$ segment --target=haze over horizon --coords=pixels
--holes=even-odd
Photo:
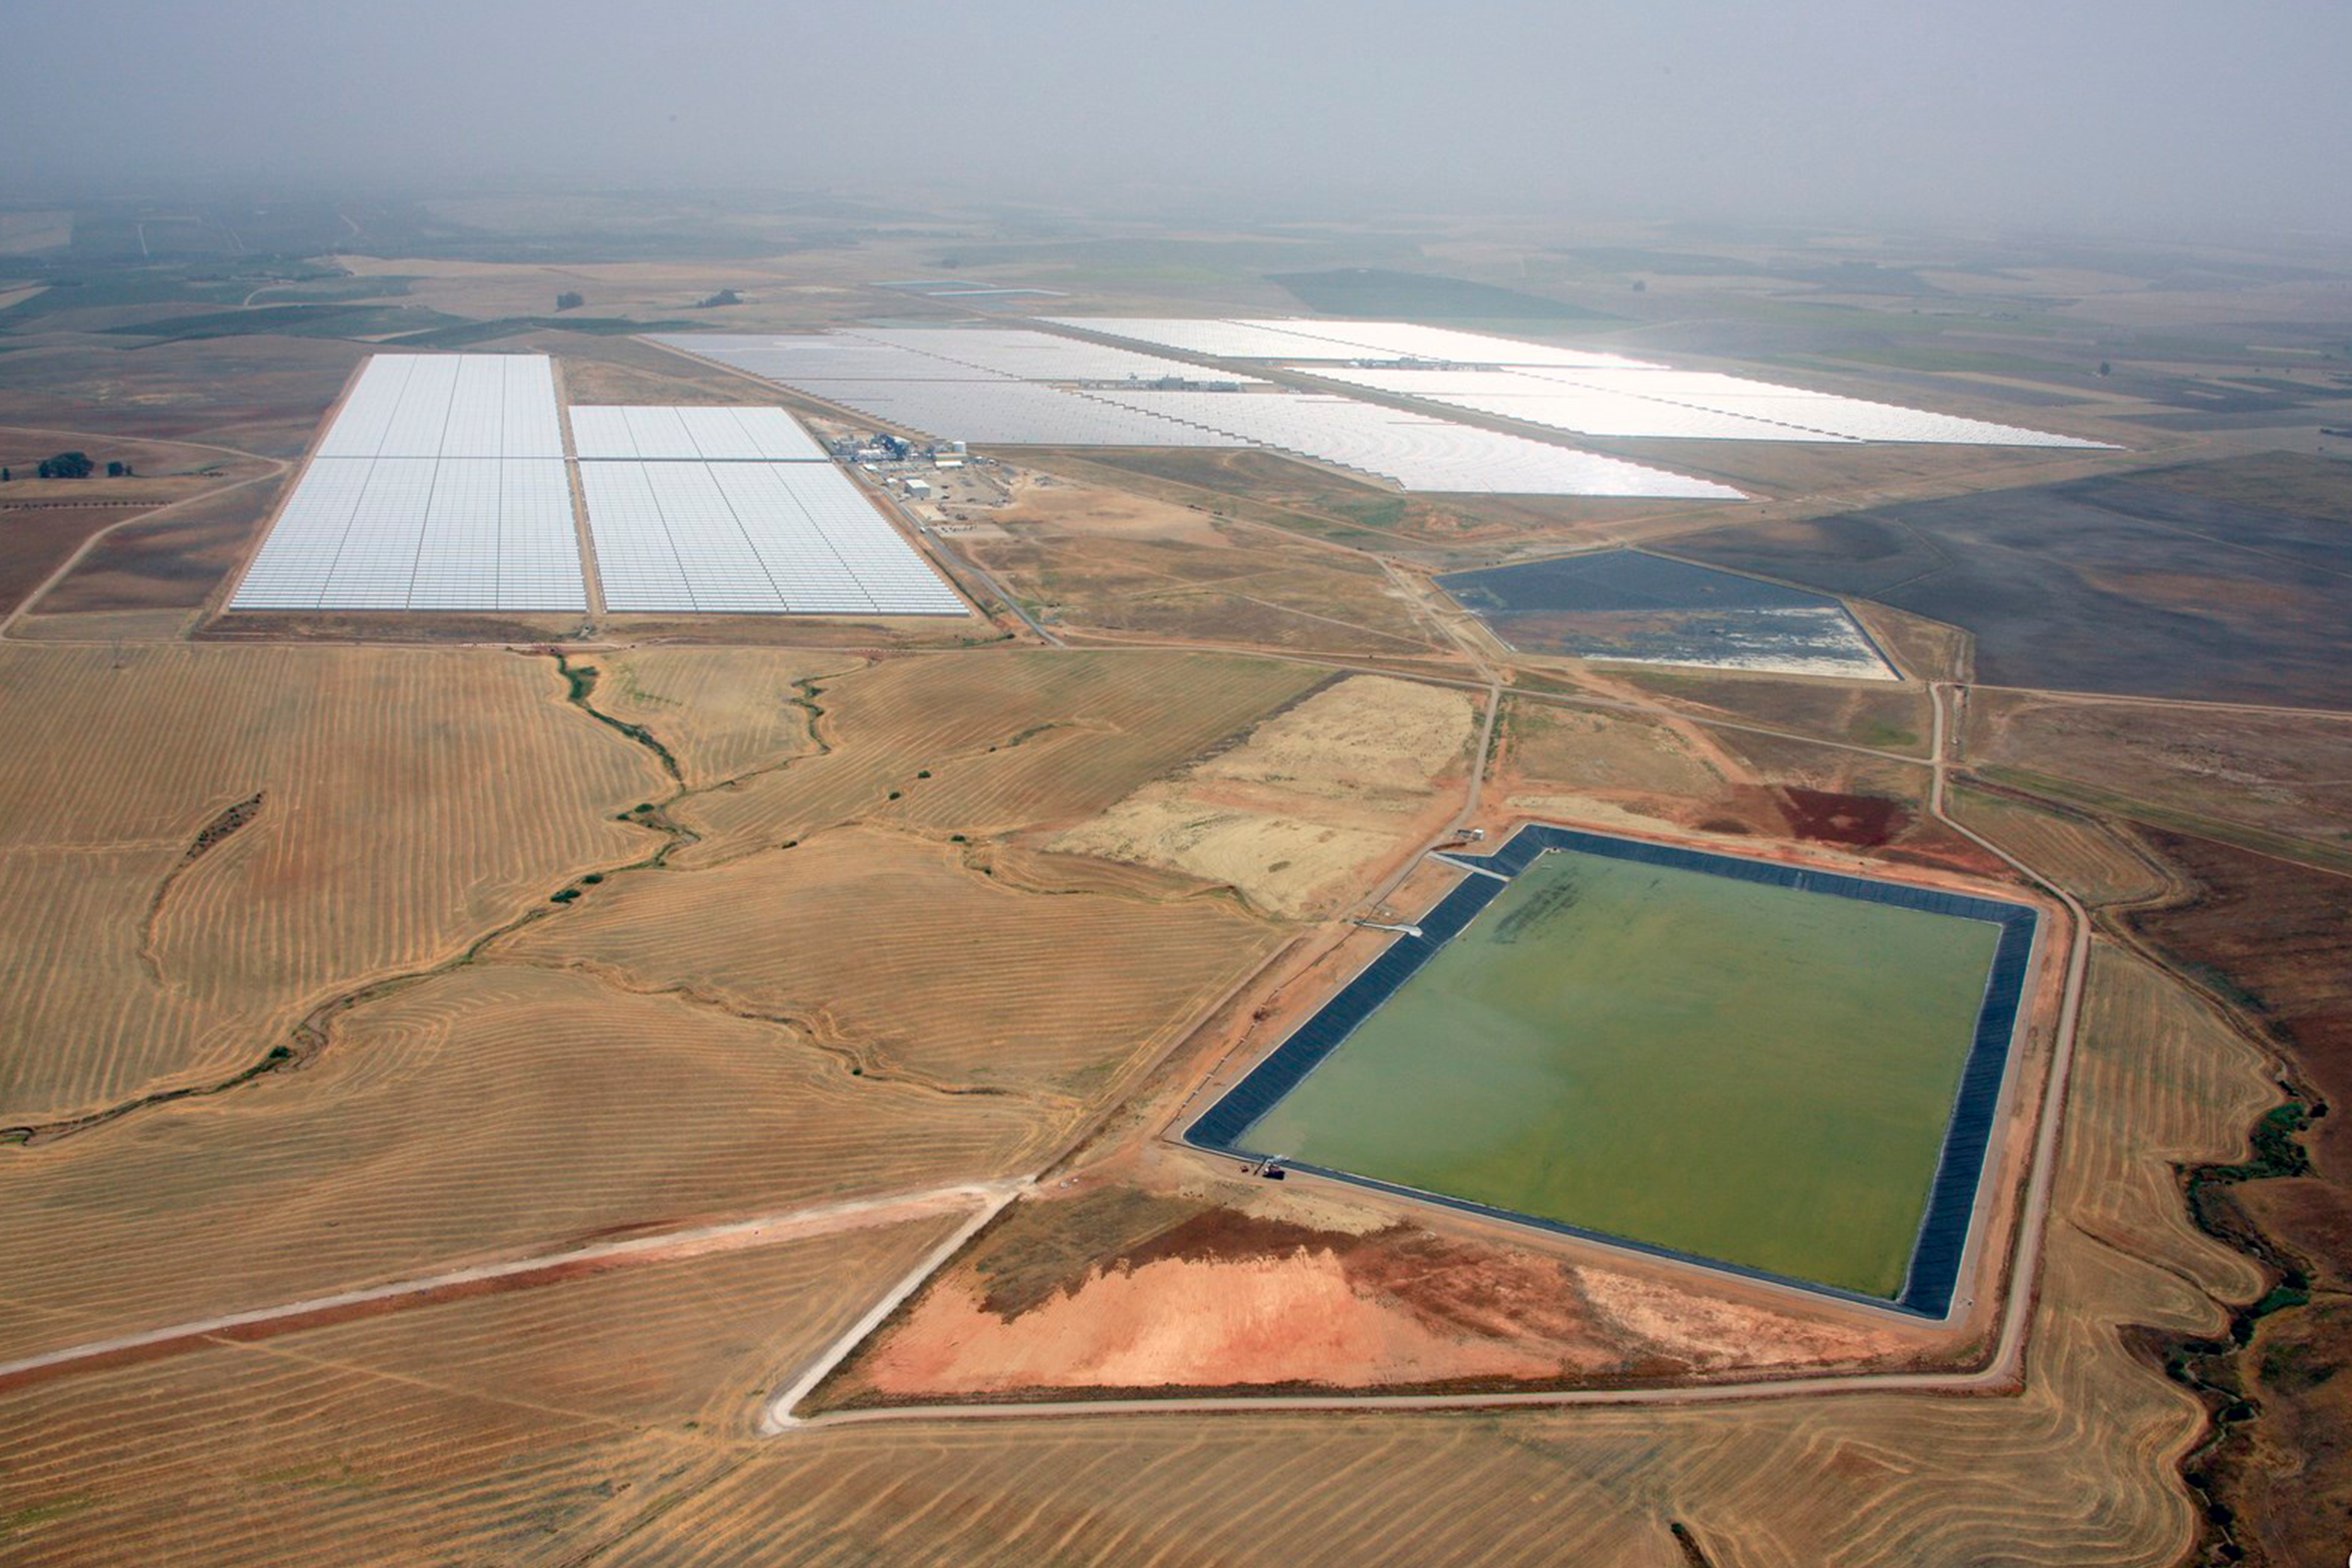
[[[43,197],[223,181],[362,188],[652,185],[853,189],[898,180],[1114,209],[1170,200],[1328,217],[1480,209],[1593,218],[1998,228],[2214,240],[2352,235],[2352,105],[2337,77],[2352,53],[2352,6],[2291,0],[2225,9],[2179,0],[2050,8],[2010,0],[1919,13],[1847,0],[1766,9],[1725,0],[1578,9],[1526,3],[1244,6],[1223,0],[1152,12],[1047,0],[980,8],[927,4],[870,11],[697,0],[656,13],[607,0],[475,6],[415,0],[358,13],[267,0],[198,10],[137,0],[28,0],[11,30],[21,67],[0,107],[0,187]]]

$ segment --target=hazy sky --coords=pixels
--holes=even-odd
[[[143,192],[192,176],[383,186],[766,182],[840,190],[900,176],[1085,205],[1171,187],[1253,206],[1294,199],[1317,212],[1506,208],[1607,218],[1724,218],[2175,233],[2191,237],[2352,232],[2352,0],[1553,0],[1549,3],[1041,0],[809,5],[790,0],[13,0],[0,113],[0,182],[16,191],[65,184]]]

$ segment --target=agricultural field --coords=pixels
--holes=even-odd
[[[2005,780],[2164,826],[2179,827],[2341,871],[2352,867],[2352,720],[2342,715],[2151,707],[2007,692],[1985,692],[1974,698],[1969,753],[1972,766],[1990,780]]]
[[[515,652],[394,654],[362,649],[226,649],[184,644],[0,647],[0,722],[41,768],[0,771],[0,881],[5,881],[9,983],[0,987],[0,1033],[20,1043],[0,1060],[0,1125],[38,1126],[104,1111],[149,1094],[217,1082],[298,1044],[296,1029],[313,1012],[379,980],[451,962],[484,931],[529,917],[568,876],[640,858],[654,835],[614,818],[659,779],[643,752],[569,711],[554,661]]]
[[[1223,520],[1187,506],[1032,475],[1017,482],[1011,504],[989,516],[990,530],[961,536],[957,542],[1045,624],[1079,638],[1255,644],[1287,650],[1413,658],[1439,653],[1442,642],[1378,565],[1349,552],[1306,546],[1273,528]]]
[[[1255,906],[1288,919],[1329,914],[1439,824],[1430,805],[1439,778],[1459,773],[1477,720],[1469,694],[1385,677],[1357,675],[1329,684],[1260,725],[1238,745],[1167,780],[1156,781],[1054,841],[1056,850],[1155,866],[1234,887]]]

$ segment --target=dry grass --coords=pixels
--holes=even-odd
[[[2252,829],[2254,845],[2293,851],[2294,843],[2268,845],[2267,836],[2310,845],[2336,865],[2352,865],[2352,717],[2319,713],[2294,714],[2175,707],[1986,691],[1971,699],[1970,760],[1998,773],[2047,783],[2097,803],[2148,813],[2161,825],[2213,824]]]
[[[1697,671],[1614,667],[1608,673],[1613,681],[1642,692],[1652,701],[1682,711],[1914,756],[1926,755],[1930,730],[1929,700],[1923,688],[1825,680],[1778,679],[1760,675],[1724,675]]]
[[[677,858],[680,865],[705,865],[867,817],[976,836],[1090,814],[1157,775],[1197,755],[1312,685],[1319,672],[1264,660],[1151,653],[1084,653],[1012,650],[898,658],[816,684],[822,754],[697,799],[683,815],[705,838]]]
[[[47,1261],[0,1284],[0,1359],[492,1259],[556,1250],[618,1231],[658,1229],[1009,1173],[1040,1155],[1058,1117],[1019,1095],[953,1096],[853,1066],[799,1031],[668,997],[628,996],[582,975],[477,965],[347,1013],[326,1050],[302,1071],[267,1076],[230,1094],[163,1107],[59,1142],[1,1152],[0,1227],[20,1253]]]
[[[1240,746],[1151,784],[1054,841],[1057,849],[1154,865],[1236,887],[1256,905],[1291,919],[1318,915],[1353,901],[1371,880],[1370,865],[1395,858],[1453,798],[1437,780],[1460,772],[1477,720],[1477,707],[1464,692],[1377,676],[1355,676],[1330,686],[1258,727]]]
[[[1033,478],[1017,489],[1014,504],[990,516],[1003,535],[968,538],[964,547],[1050,624],[1120,634],[1378,656],[1423,656],[1437,651],[1428,627],[1376,563],[1345,552],[1315,547],[1268,529],[1248,528],[1151,495],[1060,479],[1042,486]]]
[[[669,873],[602,891],[567,919],[525,931],[496,949],[499,956],[533,963],[588,965],[633,987],[684,990],[730,1009],[791,1018],[882,1075],[905,1074],[961,1091],[1048,1092],[1097,1101],[1272,948],[1274,933],[1222,903],[1198,900],[1165,905],[1083,893],[1045,895],[1004,886],[964,864],[957,846],[860,826],[824,833],[794,848],[748,856],[711,871]]]
[[[12,1563],[559,1561],[584,1542],[612,1537],[672,1485],[721,1473],[764,1392],[844,1325],[953,1223],[925,1222],[640,1267],[510,1295],[481,1298],[21,1390],[0,1405],[0,1555]]]
[[[802,704],[802,683],[858,668],[862,661],[835,654],[755,649],[703,647],[635,649],[588,658],[599,673],[592,696],[596,709],[647,730],[672,754],[688,786],[700,789],[815,751],[810,713]]]
[[[2165,873],[2118,831],[1981,789],[1963,786],[1953,790],[1949,807],[1964,821],[1995,840],[2042,876],[2092,905],[2133,903],[2165,893],[2170,883]]]
[[[506,654],[146,646],[0,648],[0,724],[22,764],[0,772],[0,1119],[36,1122],[105,1106],[171,1084],[210,1080],[258,1060],[310,1008],[362,980],[438,963],[487,930],[541,904],[569,874],[644,854],[650,835],[611,818],[657,783],[645,752],[566,709],[552,664]],[[253,819],[191,860],[190,847],[225,808],[260,794]]]

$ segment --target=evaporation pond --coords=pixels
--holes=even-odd
[[[2000,927],[1986,921],[1565,850],[1545,851],[1246,1133],[1249,1147],[1298,1162],[1805,1281],[1891,1298],[1902,1288],[1987,990]]]

